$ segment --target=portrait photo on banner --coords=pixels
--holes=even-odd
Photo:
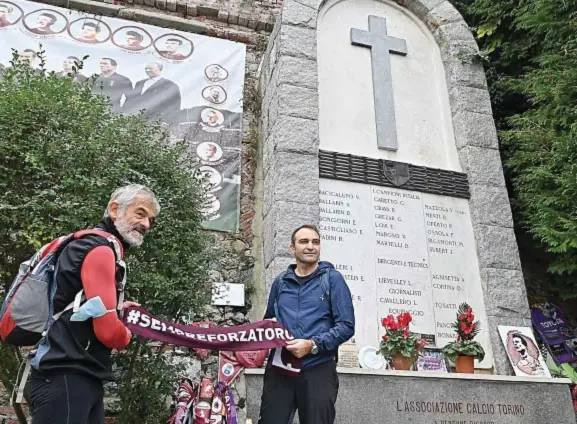
[[[185,141],[194,160],[190,165],[196,175],[206,186],[210,198],[204,208],[206,215],[203,227],[215,231],[236,232],[239,228],[243,98],[246,52],[245,44],[119,19],[100,16],[24,0],[0,0],[0,70],[11,67],[15,50],[19,62],[24,63],[39,73],[41,49],[45,62],[45,69],[59,77],[71,77],[75,83],[93,83],[93,92],[107,97],[113,112],[127,115],[142,114],[143,118],[151,122],[160,122],[169,129],[171,139]],[[81,70],[75,73],[76,64],[86,57]]]
[[[516,376],[535,377],[551,377],[550,373],[530,327],[497,326],[502,341]]]

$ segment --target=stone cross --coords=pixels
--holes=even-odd
[[[393,92],[390,53],[398,54],[403,56],[407,54],[406,40],[391,37],[387,35],[386,19],[370,15],[369,20],[369,31],[351,28],[351,40],[353,45],[371,48],[372,71],[373,77],[375,111],[378,149],[397,151],[398,147]]]

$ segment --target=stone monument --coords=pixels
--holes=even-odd
[[[530,317],[484,71],[477,59],[478,49],[473,36],[457,10],[446,0],[287,0],[272,35],[262,69],[262,167],[264,175],[264,279],[269,289],[275,275],[293,261],[288,250],[291,230],[304,223],[318,223],[322,235],[321,256],[342,272],[351,290],[356,314],[356,334],[347,347],[357,350],[365,346],[377,346],[382,332],[379,321],[387,315],[410,311],[414,317],[413,331],[420,332],[438,349],[455,337],[450,327],[460,302],[471,303],[483,328],[478,338],[488,354],[476,367],[481,375],[467,376],[341,369],[338,423],[348,423],[359,418],[376,420],[384,414],[395,418],[389,422],[564,423],[574,422],[566,380],[544,380],[508,377],[513,372],[497,331],[497,325],[531,326]],[[247,371],[247,402],[249,418],[257,419],[261,371]],[[546,408],[544,390],[558,397],[560,407]],[[371,396],[362,396],[354,387],[365,387]]]

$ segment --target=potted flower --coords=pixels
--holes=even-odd
[[[413,321],[409,312],[398,314],[396,320],[392,314],[382,319],[382,325],[385,329],[386,333],[382,338],[380,345],[379,354],[385,357],[392,359],[395,370],[409,370],[412,364],[417,357],[421,355],[426,342],[417,334],[409,331],[409,324]]]
[[[457,373],[474,373],[474,359],[481,361],[485,358],[485,352],[482,346],[478,342],[473,340],[480,330],[480,322],[476,321],[471,307],[466,303],[462,303],[459,307],[457,314],[457,321],[453,323],[453,327],[457,335],[456,341],[448,343],[442,350],[444,356],[455,363]]]

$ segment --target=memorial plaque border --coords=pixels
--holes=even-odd
[[[319,177],[381,186],[460,198],[470,199],[470,195],[468,179],[466,174],[452,171],[405,164],[409,169],[409,179],[404,185],[394,185],[385,175],[385,169],[401,162],[398,162],[320,150],[319,155]]]

